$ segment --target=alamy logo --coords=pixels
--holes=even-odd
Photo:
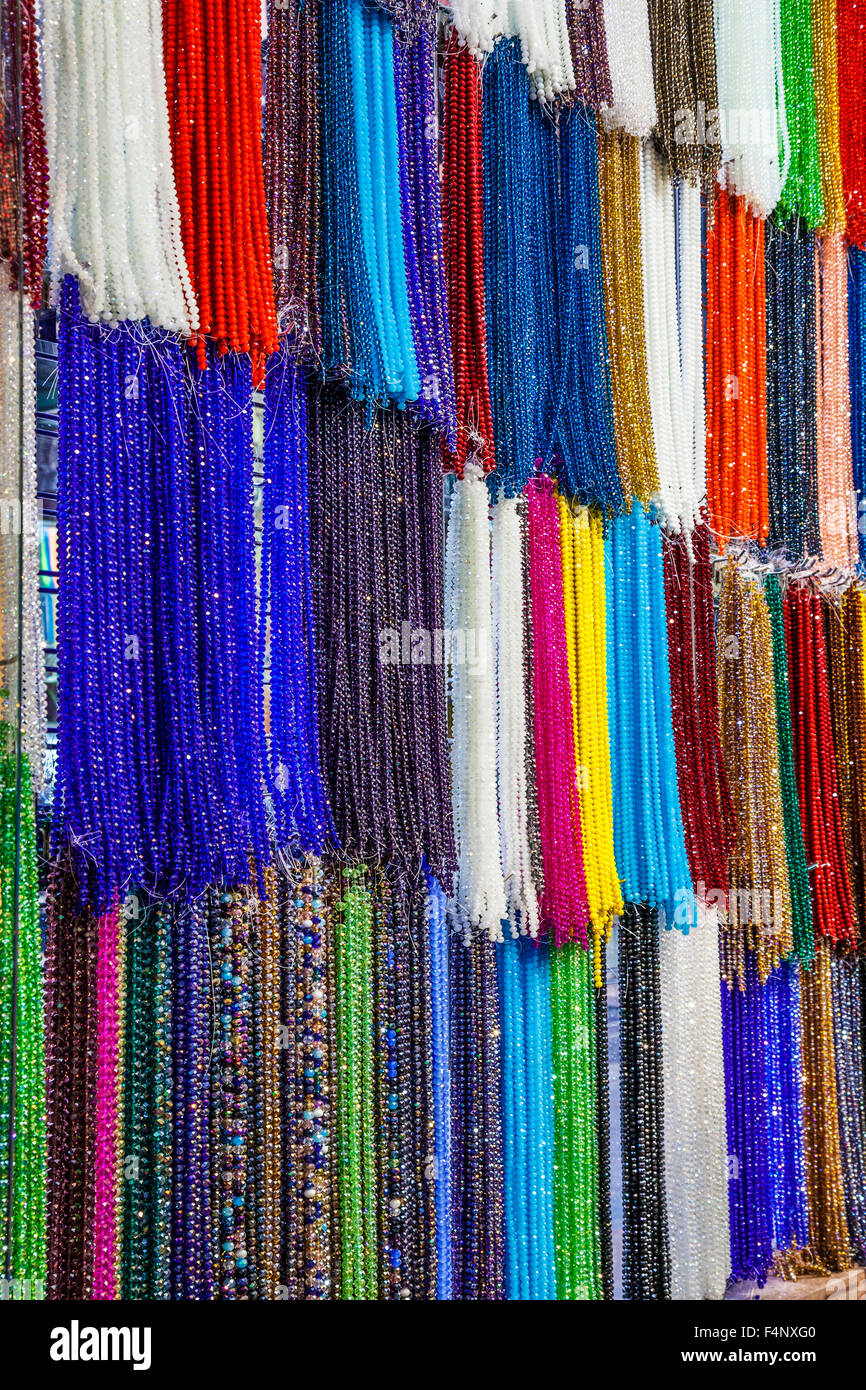
[[[134,1370],[148,1370],[151,1365],[151,1329],[147,1327],[108,1327],[80,1326],[78,1320],[72,1320],[68,1327],[55,1327],[51,1334],[50,1358],[58,1362],[80,1361],[85,1362],[112,1361],[132,1362]]]

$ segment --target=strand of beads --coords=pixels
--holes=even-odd
[[[725,1058],[725,1090],[727,1121],[729,1201],[732,1282],[755,1281],[762,1287],[772,1262],[772,1231],[766,1165],[769,1142],[768,1120],[765,1097],[766,1080],[762,1042],[762,1000],[755,953],[747,951],[737,983],[722,989],[723,1035]]]
[[[445,702],[446,639],[443,617],[441,474],[430,432],[416,432],[404,412],[381,412],[366,430],[363,406],[348,405],[340,391],[311,391],[308,399],[310,548],[315,631],[324,635],[317,649],[317,686],[321,765],[338,839],[347,854],[373,862],[417,864],[423,854],[441,882],[451,882],[453,855]],[[463,639],[477,641],[475,631]]]
[[[453,896],[472,926],[486,931],[492,940],[501,940],[501,923],[507,912],[500,857],[500,830],[496,783],[496,715],[491,624],[491,571],[487,489],[477,469],[470,469],[455,483],[450,502],[445,564],[445,626],[451,635],[452,647],[448,683],[451,712],[452,807],[458,863]],[[455,640],[462,644],[463,652],[456,650]]]
[[[810,227],[822,226],[825,215],[822,189],[816,97],[811,0],[781,0],[781,39],[785,110],[790,139],[791,156],[788,174],[779,202],[782,215],[798,213]]]
[[[556,946],[570,940],[587,944],[588,907],[581,825],[581,796],[577,776],[563,594],[563,578],[557,498],[552,480],[544,474],[528,483],[528,550],[531,599],[533,662],[533,707],[539,819],[545,888],[541,901],[541,926],[552,933]]]
[[[272,357],[267,372],[259,602],[260,657],[262,673],[268,672],[268,712],[262,723],[265,744],[263,756],[274,811],[277,848],[289,846],[302,853],[318,855],[335,832],[320,771],[315,695],[316,632],[313,611],[308,507],[305,386],[299,372],[283,352]]]
[[[0,534],[0,723],[20,734],[22,751],[27,754],[34,789],[39,792],[42,785],[42,766],[46,740],[46,704],[39,587],[39,559],[40,529],[37,506],[36,395],[34,320],[28,301],[19,301],[18,295],[4,285],[0,287],[0,498],[7,518]]]
[[[659,965],[659,922],[654,909],[628,903],[619,927],[619,974],[621,995],[620,1038],[620,1072],[623,1192],[623,1298],[636,1301],[665,1300],[671,1297],[671,1273],[665,1176],[663,1055]]]
[[[46,1292],[46,1083],[42,952],[34,816],[34,799],[28,757],[4,746],[0,760],[0,1092],[4,1098],[0,1118],[0,1196],[6,1217],[0,1246],[0,1261],[9,1297],[42,1298]],[[21,762],[19,787],[18,758]]]
[[[438,171],[437,85],[434,18],[431,12],[430,21],[421,24],[407,46],[394,44],[394,71],[399,140],[399,177],[402,206],[402,226],[410,319],[420,379],[417,414],[441,430],[445,448],[452,452],[456,444],[456,413],[443,258],[441,194]]]
[[[808,967],[813,955],[813,927],[810,888],[794,761],[788,666],[781,593],[777,576],[771,573],[765,580],[764,589],[771,625],[773,656],[773,668],[780,778],[791,901],[793,946],[801,961]]]
[[[615,859],[625,900],[665,907],[685,929],[693,917],[693,897],[679,796],[673,731],[661,533],[636,501],[630,515],[615,520],[605,531],[605,559],[607,630],[607,669]]]
[[[731,985],[744,974],[746,955],[756,952],[760,981],[793,949],[791,894],[780,772],[770,617],[763,591],[754,578],[733,562],[725,564],[721,584],[717,662],[721,740],[736,819],[736,835],[730,859],[729,891],[707,901],[721,906],[725,919],[722,932],[722,977]]]
[[[718,961],[718,919],[715,911],[698,904],[696,927],[686,935],[672,929],[659,932],[662,1054],[664,1086],[664,1153],[671,1264],[671,1296],[675,1299],[723,1298],[730,1260],[726,1183],[725,1091]]]
[[[119,979],[119,932],[118,909],[114,907],[98,919],[97,996],[97,1056],[96,1105],[94,1119],[95,1141],[95,1167],[93,1225],[94,1259],[92,1280],[94,1299],[115,1299],[118,1295],[119,1262],[116,1239],[117,1229],[118,1176],[116,1162],[117,1129],[119,1124],[118,1105],[120,1081],[118,1063]]]
[[[839,801],[836,759],[833,743],[826,650],[820,598],[816,592],[804,585],[789,584],[784,597],[785,636],[788,654],[793,741],[804,842],[811,875],[814,932],[856,949],[859,930],[855,921]]]
[[[268,20],[265,110],[264,180],[274,275],[274,291],[278,330],[300,351],[315,358],[321,353],[321,328],[319,315],[317,263],[319,254],[320,192],[316,172],[319,161],[319,136],[317,67],[319,12],[318,0],[268,0]]]
[[[50,866],[48,881],[45,946],[46,1184],[48,1297],[71,1299],[84,1297],[86,1263],[84,1257],[85,1174],[87,1170],[88,1038],[87,1018],[92,967],[95,963],[95,935],[91,916],[80,904],[77,883],[67,863]]]
[[[664,548],[665,585],[672,712],[681,811],[690,868],[699,896],[728,882],[728,858],[735,834],[734,813],[720,742],[709,530],[703,526],[694,532],[691,558],[683,537],[667,539]]]
[[[561,33],[563,11],[566,19],[570,54],[566,56],[566,88],[573,89],[576,100],[589,110],[596,112],[611,106],[614,100],[614,93],[608,55],[607,34],[607,7],[602,0],[589,0],[589,4],[575,4],[569,0],[559,6],[560,13],[558,19]],[[574,81],[569,81],[569,57]]]
[[[451,1300],[453,1291],[451,1226],[453,1198],[452,1189],[452,1128],[449,1050],[450,1006],[449,943],[450,930],[445,897],[439,884],[427,871],[428,905],[427,918],[430,948],[432,1031],[432,1082],[434,1106],[435,1146],[435,1195],[436,1201],[437,1275],[436,1296],[438,1300]]]
[[[661,159],[649,144],[641,146],[640,215],[648,384],[660,488],[655,502],[662,520],[672,531],[689,533],[700,521],[700,510],[706,488],[705,455],[704,387],[700,369],[702,332],[701,319],[701,199],[698,185],[685,183],[675,189]]]
[[[171,1261],[173,1298],[208,1299],[216,1297],[215,1275],[211,1252],[210,1232],[212,1219],[210,1154],[208,1140],[211,1105],[210,1051],[213,1024],[206,900],[202,899],[177,911],[174,920],[171,1017],[175,1063],[176,1093],[172,1109],[173,1145],[173,1215]],[[132,1037],[128,1049],[128,1067],[141,1066],[129,1055],[136,1042]],[[149,977],[144,975],[143,989],[148,990]],[[158,1046],[158,1039],[150,1038],[150,1047]],[[137,1204],[132,1196],[133,1212]]]
[[[606,950],[602,950],[600,963],[596,967],[596,982],[600,976],[601,983],[594,991],[594,1018],[596,1085],[596,1110],[595,1121],[597,1140],[598,1170],[599,1256],[601,1291],[600,1297],[607,1301],[614,1299],[614,1269],[611,1174],[610,1067],[608,1028],[608,970]]]
[[[80,280],[83,311],[89,319],[111,322],[149,318],[154,325],[187,335],[198,326],[198,317],[187,265],[194,263],[181,238],[183,192],[179,203],[172,172],[165,76],[174,77],[168,47],[164,71],[162,9],[156,0],[130,8],[113,0],[97,12],[81,9],[68,0],[47,0],[42,37],[46,137],[51,175],[50,211],[52,228],[51,276],[53,297],[57,298],[63,277],[70,272]],[[166,41],[172,28],[167,17]]]
[[[855,610],[856,599],[850,590],[835,596],[825,592],[821,596],[827,659],[828,684],[838,785],[839,805],[855,919],[859,923],[863,923],[863,828],[860,796],[863,781],[859,755],[863,734],[863,658],[859,618]]]
[[[840,107],[838,77],[837,0],[811,0],[811,7],[817,135],[823,209],[822,231],[829,234],[844,233],[846,221],[840,142]]]
[[[444,58],[442,204],[445,268],[456,409],[456,450],[449,463],[460,478],[468,458],[477,458],[486,473],[494,467],[494,446],[487,364],[487,326],[485,304],[483,226],[483,180],[481,114],[481,73],[470,51],[461,45],[455,30],[450,31]]]
[[[864,1104],[864,1071],[862,1047],[862,1008],[857,961],[834,955],[831,960],[834,1044],[842,1168],[848,1229],[855,1258],[861,1262],[866,1256],[866,1169],[863,1164],[866,1151],[866,1108]]]
[[[848,239],[853,246],[866,250],[866,104],[864,100],[864,85],[866,78],[866,13],[863,0],[838,0],[836,8],[839,114],[839,132]]]
[[[707,119],[719,109],[712,0],[698,0],[687,6],[676,0],[649,0],[649,11],[656,107],[658,112],[657,133],[673,178],[691,178],[697,173],[704,184],[709,185],[719,164],[721,152],[717,125]]]
[[[252,1069],[254,1162],[251,1166],[253,1226],[257,1249],[256,1262],[250,1265],[257,1280],[256,1297],[269,1300],[276,1299],[280,1282],[281,1193],[282,1189],[281,1157],[282,1147],[280,1097],[278,1070],[280,1037],[279,1026],[279,989],[280,933],[277,912],[277,880],[275,870],[269,866],[264,872],[264,892],[257,903],[251,929],[254,948],[252,976],[255,1065]]]
[[[780,16],[780,0],[714,0],[715,39],[722,146],[722,167],[720,178],[732,192],[742,197],[758,217],[770,216],[777,204],[787,178],[790,150],[783,83]]]
[[[183,244],[198,306],[197,340],[200,366],[206,366],[205,338],[213,338],[221,354],[228,350],[254,354],[253,373],[257,385],[263,381],[263,357],[277,348],[277,325],[261,151],[261,8],[259,0],[224,0],[205,6],[198,0],[164,0],[164,50],[172,160],[177,188]]]
[[[295,1229],[296,1251],[288,1255],[298,1263],[285,1271],[290,1293],[295,1287],[295,1296],[318,1300],[329,1298],[332,1286],[331,1140],[333,1107],[329,1022],[334,1010],[334,996],[330,987],[328,962],[332,925],[322,868],[313,861],[303,867],[294,885],[290,933],[296,943],[292,996],[294,1045],[286,1059],[286,1079],[293,1083],[298,1114],[293,1136],[298,1150],[293,1185],[301,1197],[296,1206],[299,1215]],[[288,1164],[283,1164],[286,1181],[293,1177]],[[288,1069],[294,1060],[294,1072]]]
[[[866,492],[866,252],[849,246],[847,270],[849,351],[850,422],[854,488],[856,493],[857,527],[860,561],[866,556],[866,526],[863,521]]]
[[[215,1196],[220,1214],[219,1257],[218,1261],[220,1297],[227,1300],[246,1299],[250,1296],[250,1276],[247,1249],[247,1214],[249,1159],[249,1108],[251,1041],[250,994],[250,940],[248,910],[244,891],[219,893],[212,918],[212,952],[217,1002],[218,1030],[213,1055],[214,1114],[217,1144],[216,1164],[213,1176]]]
[[[647,0],[604,0],[604,16],[605,34],[612,90],[612,102],[601,111],[606,127],[621,129],[634,137],[648,137],[657,122],[657,118]]]
[[[715,200],[714,220],[707,237],[707,317],[705,341],[707,402],[707,508],[710,527],[722,546],[730,536],[749,537],[765,545],[769,528],[769,508],[767,458],[767,340],[764,226],[740,198],[734,199],[720,189]]]
[[[610,365],[605,327],[604,286],[595,122],[576,108],[555,123],[534,106],[530,113],[537,171],[531,188],[535,195],[537,245],[548,248],[547,262],[536,261],[542,273],[535,289],[539,316],[539,388],[535,454],[548,464],[555,458],[565,486],[582,502],[613,513],[621,509],[623,497],[617,464]],[[557,199],[555,217],[550,217],[550,201]]]
[[[850,401],[848,357],[847,282],[847,258],[843,236],[837,233],[816,239],[816,415],[818,504],[822,556],[829,565],[843,569],[854,567],[858,558],[858,538],[854,504],[850,420]]]
[[[49,178],[40,84],[39,33],[35,0],[18,0],[14,10],[10,6],[4,9],[2,31],[2,59],[4,90],[7,94],[0,138],[0,197],[2,201],[0,220],[0,260],[9,263],[11,288],[18,288],[19,264],[23,264],[23,287],[34,311],[38,308],[42,292],[42,279],[47,237]],[[18,163],[18,143],[20,139],[23,188],[19,190]],[[19,245],[21,229],[23,233],[23,245]],[[19,229],[19,205],[22,225]]]
[[[801,1008],[803,1051],[803,1108],[806,1180],[810,1220],[810,1251],[824,1269],[839,1271],[847,1269],[851,1261],[850,1237],[847,1226],[835,1062],[832,987],[832,955],[829,941],[818,935],[815,942],[815,960],[811,970],[803,972],[801,983]]]
[[[596,1030],[592,959],[575,945],[567,945],[550,953],[550,991],[554,1066],[553,1085],[553,1122],[555,1155],[554,1226],[556,1243],[557,1295],[559,1299],[599,1300],[603,1295],[600,1246],[599,1171],[599,1137],[596,1124],[597,1100]]]
[[[371,940],[372,927],[370,893],[359,870],[347,870],[343,875],[345,887],[335,931],[335,964],[337,1045],[339,1058],[336,1103],[336,1130],[340,1200],[341,1282],[339,1295],[343,1300],[375,1299],[378,1295],[376,1220],[376,1151],[374,1108]]]
[[[603,523],[600,513],[584,508],[573,511],[562,497],[558,498],[563,581],[563,594],[575,754],[580,799],[581,829],[589,911],[593,932],[593,949],[596,985],[600,985],[600,965],[604,939],[609,938],[613,917],[621,915],[623,903],[613,844],[613,824],[606,674],[607,663]]]
[[[507,1297],[505,1276],[501,1037],[496,960],[496,948],[485,935],[478,935],[467,945],[458,920],[450,938],[451,1060],[453,1143],[452,1147],[453,1237],[453,1298],[462,1301],[497,1301]]]
[[[625,502],[636,496],[646,508],[659,489],[659,478],[652,427],[645,333],[643,267],[641,248],[639,144],[636,139],[615,132],[607,133],[598,128],[598,174],[605,315],[610,366],[616,455]]]
[[[765,228],[765,280],[767,296],[767,433],[769,492],[769,548],[784,550],[791,559],[799,559],[818,551],[816,428],[815,273],[814,239],[799,218],[781,225],[771,220]]]
[[[496,759],[500,841],[500,859],[507,897],[507,917],[513,934],[520,932],[537,936],[539,921],[538,897],[531,846],[533,811],[537,817],[537,806],[532,795],[531,761],[534,755],[531,716],[531,693],[526,680],[526,651],[529,622],[525,601],[524,543],[526,526],[526,504],[523,498],[510,498],[502,495],[492,508],[492,560],[493,638],[496,668]]]
[[[772,973],[762,988],[762,1053],[765,1065],[765,1100],[767,1116],[766,1168],[774,1266],[779,1272],[796,1270],[809,1239],[808,1208],[806,1194],[801,1072],[800,969],[796,961],[788,960]]]
[[[509,1299],[548,1300],[556,1297],[556,1253],[554,1227],[555,1162],[552,1096],[554,1084],[551,1047],[550,952],[546,943],[535,949],[521,940],[509,939],[498,948],[498,971],[500,982],[504,1212],[507,1295]]]

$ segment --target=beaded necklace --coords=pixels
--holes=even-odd
[[[671,1296],[675,1299],[722,1298],[730,1262],[726,1177],[725,1097],[719,971],[717,914],[699,902],[695,927],[687,936],[670,929],[659,933],[659,966],[661,1001],[662,1063],[664,1086],[664,1154],[671,1265]],[[689,1085],[682,1083],[688,1073]]]
[[[658,915],[653,908],[628,902],[618,928],[620,999],[620,1074],[623,1198],[623,1298],[634,1301],[665,1300],[671,1297],[671,1270],[665,1177],[664,1122]]]
[[[866,13],[863,0],[837,0],[836,13],[837,73],[839,108],[839,134],[848,240],[856,247],[866,250],[866,104],[863,99],[866,80]]]
[[[766,545],[769,528],[767,456],[767,320],[763,221],[753,215],[743,199],[733,198],[720,189],[716,197],[713,223],[707,234],[707,308],[705,342],[707,403],[707,507],[710,527],[721,546],[732,536],[751,538]]]

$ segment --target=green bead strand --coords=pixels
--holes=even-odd
[[[812,906],[794,763],[788,680],[788,668],[780,587],[775,574],[768,574],[764,588],[770,617],[780,777],[785,835],[789,874],[794,952],[805,966],[811,964],[814,954]]]

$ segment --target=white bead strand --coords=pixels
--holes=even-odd
[[[50,275],[54,302],[63,276],[72,272],[79,280],[83,310],[89,318],[110,323],[146,318],[168,330],[189,334],[198,324],[197,310],[184,254],[171,154],[159,0],[108,0],[99,6],[68,0],[45,0],[43,27],[43,97],[50,176]]]
[[[493,507],[492,542],[493,606],[493,633],[496,668],[497,717],[496,721],[501,865],[506,887],[509,923],[515,936],[520,932],[536,937],[539,923],[538,899],[532,873],[530,843],[530,791],[527,778],[527,704],[525,650],[525,613],[523,571],[523,541],[519,499],[503,496]]]
[[[451,495],[445,559],[445,621],[450,646],[449,691],[451,710],[452,804],[458,864],[454,893],[455,901],[472,926],[486,931],[493,940],[502,940],[502,921],[507,915],[500,856],[500,839],[496,784],[496,720],[491,612],[490,531],[487,488],[477,467],[468,463],[464,478],[456,481]]]

